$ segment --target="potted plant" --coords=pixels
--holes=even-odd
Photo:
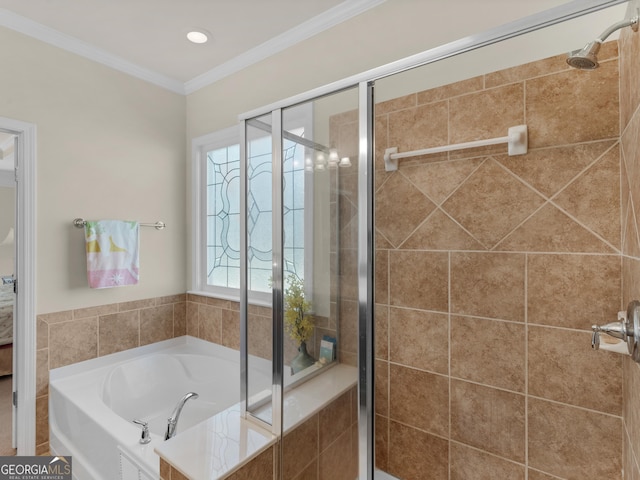
[[[298,355],[291,361],[291,370],[292,374],[299,372],[314,364],[315,360],[309,354],[307,350],[307,343],[310,339],[313,333],[314,329],[313,317],[309,314],[311,307],[311,303],[305,299],[304,286],[303,281],[293,274],[288,277],[288,288],[285,289],[284,296],[284,304],[285,312],[284,316],[285,330],[293,340],[298,343]]]

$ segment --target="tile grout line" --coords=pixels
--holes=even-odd
[[[524,440],[525,452],[525,480],[528,480],[529,476],[529,372],[528,368],[529,364],[529,350],[528,335],[529,331],[528,312],[528,263],[529,255],[525,253],[524,278],[524,340],[525,344],[524,349],[524,364],[525,374],[524,378],[525,382],[524,389],[525,394],[524,398],[525,404],[525,409],[524,413],[525,419],[525,436]]]
[[[389,306],[387,306],[387,357],[386,368],[387,372],[387,407],[386,412],[387,424],[386,439],[387,437],[386,448],[387,470],[389,470],[391,446],[390,434],[391,430],[390,409],[391,411],[391,380],[390,376],[391,360],[391,311]],[[391,304],[391,252],[387,251],[387,301]]]
[[[448,325],[448,350],[447,354],[448,358],[448,432],[448,478],[451,480],[451,453],[452,411],[452,384],[451,377],[452,373],[451,366],[451,354],[452,348],[451,344],[452,334],[451,312],[452,308],[451,301],[451,251],[448,254],[448,313],[447,317]]]

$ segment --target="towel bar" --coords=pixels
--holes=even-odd
[[[166,225],[163,221],[158,221],[154,223],[139,223],[140,226],[150,227],[154,227],[155,229],[160,230],[165,229]],[[82,218],[75,218],[73,221],[73,225],[78,228],[82,228],[86,225],[86,221]]]

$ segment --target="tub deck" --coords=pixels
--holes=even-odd
[[[55,369],[50,371],[50,450],[55,455],[72,455],[74,459],[74,478],[81,480],[113,480],[121,478],[122,455],[136,464],[143,478],[157,479],[159,475],[159,459],[153,448],[163,443],[167,420],[176,404],[186,392],[197,391],[201,397],[189,401],[184,408],[178,424],[178,439],[182,432],[239,402],[239,356],[237,351],[195,338],[185,336]],[[132,423],[133,418],[148,421],[151,434],[151,442],[145,445],[140,444],[141,428]],[[270,384],[269,376],[265,374],[264,383]]]

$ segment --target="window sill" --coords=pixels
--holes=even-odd
[[[218,299],[225,300],[234,301],[239,303],[240,301],[239,295],[215,293],[209,291],[193,290],[188,290],[187,293],[189,294]],[[249,299],[248,304],[251,305],[261,306],[271,308],[273,303],[270,301],[259,299]]]

